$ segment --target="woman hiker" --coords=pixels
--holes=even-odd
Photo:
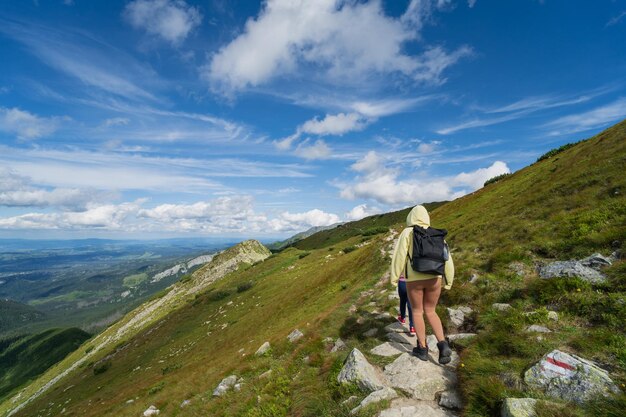
[[[447,258],[443,267],[445,273],[438,275],[414,271],[411,265],[410,258],[413,252],[413,227],[417,226],[427,230],[430,226],[430,218],[426,209],[419,204],[411,210],[407,217],[407,227],[401,233],[396,244],[391,265],[390,278],[392,285],[396,286],[401,275],[405,274],[408,296],[412,309],[412,313],[417,335],[417,346],[413,350],[413,354],[423,361],[428,360],[428,348],[426,342],[426,332],[424,318],[424,313],[438,341],[437,346],[439,350],[439,364],[449,363],[451,359],[451,350],[445,338],[441,321],[435,310],[438,302],[442,286],[450,290],[454,276],[454,266],[451,256],[446,252]]]

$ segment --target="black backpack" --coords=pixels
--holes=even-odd
[[[409,258],[414,271],[434,275],[444,275],[445,271],[445,263],[448,259],[448,249],[444,239],[447,234],[446,230],[429,227],[425,229],[419,226],[413,226],[413,243],[412,254]]]

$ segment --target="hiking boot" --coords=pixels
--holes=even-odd
[[[411,336],[416,336],[416,331],[414,327],[412,326],[411,325],[409,332]]]
[[[428,359],[428,347],[421,347],[418,341],[418,346],[412,349],[412,355],[417,357],[418,358],[423,361],[427,361]]]
[[[439,357],[438,362],[441,364],[446,364],[450,362],[451,360],[451,356],[452,352],[446,340],[444,340],[437,343],[437,346],[439,350]]]
[[[400,314],[397,318],[397,319],[401,324],[405,324],[405,320],[406,322],[405,318],[403,318]]]

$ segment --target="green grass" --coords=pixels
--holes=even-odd
[[[145,273],[140,273],[138,274],[130,275],[123,278],[123,286],[129,288],[135,287],[146,281],[147,277],[149,276]]]

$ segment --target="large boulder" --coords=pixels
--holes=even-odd
[[[506,398],[502,404],[501,417],[536,417],[537,415],[535,411],[537,400],[530,398]]]
[[[463,325],[465,320],[466,316],[472,313],[472,308],[465,306],[461,306],[456,308],[447,308],[449,323],[455,327],[459,327]]]
[[[376,391],[386,387],[387,385],[385,378],[375,367],[371,365],[360,351],[355,348],[349,354],[337,378],[339,383],[355,383],[362,391],[369,392]]]
[[[612,265],[611,257],[608,258],[598,253],[594,254],[589,256],[581,260],[580,259],[580,263],[585,266],[592,268],[597,269]]]
[[[578,277],[586,281],[593,283],[601,283],[606,281],[606,276],[599,271],[590,267],[584,265],[579,261],[571,260],[573,261],[559,261],[548,264],[539,268],[539,274],[542,279],[549,279],[559,277]]]
[[[438,392],[448,390],[454,387],[457,381],[455,372],[452,368],[441,366],[433,360],[423,361],[407,353],[403,353],[396,360],[384,367],[384,373],[391,387],[400,389],[405,392],[413,399],[420,400],[434,401]]]
[[[546,355],[525,373],[524,380],[529,386],[542,389],[551,397],[582,403],[598,395],[606,395],[610,393],[620,393],[619,389],[613,382],[606,371],[600,368],[593,363],[577,356],[568,354],[558,350],[554,350]]]

